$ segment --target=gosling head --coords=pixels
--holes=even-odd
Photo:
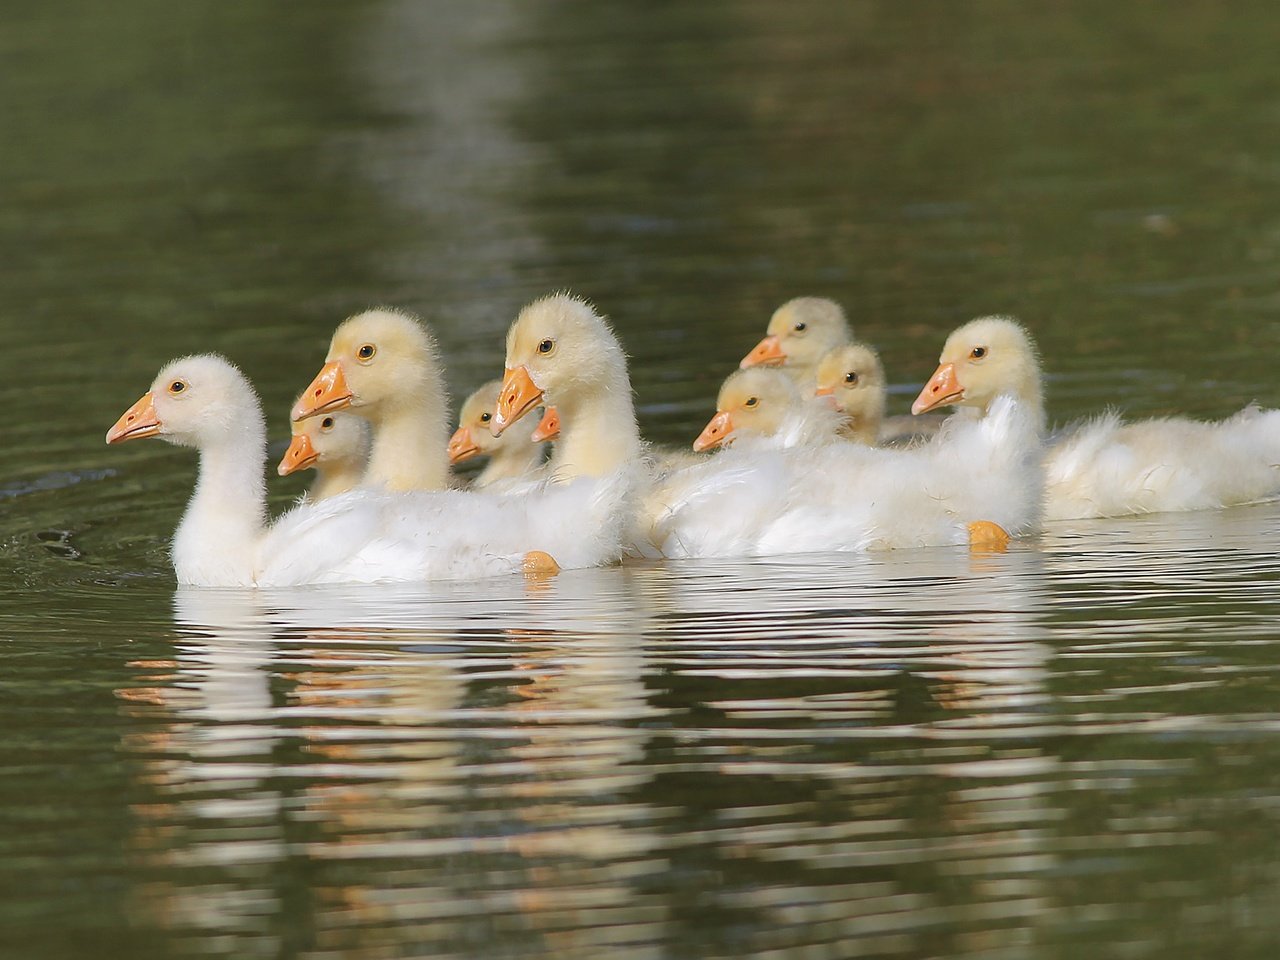
[[[785,366],[809,372],[826,352],[850,340],[852,333],[842,307],[830,299],[813,297],[799,297],[782,304],[773,314],[767,328],[767,335],[741,360],[740,367],[744,369],[755,366]]]
[[[292,419],[298,420],[348,408],[361,416],[372,419],[399,405],[421,403],[424,394],[443,402],[439,354],[435,339],[413,315],[392,309],[380,308],[355,315],[343,322],[334,333],[324,367],[300,398],[292,411]]]
[[[532,422],[524,421],[525,429],[517,428],[497,437],[490,432],[502,383],[500,380],[492,380],[477,388],[462,405],[458,427],[449,441],[448,452],[451,464],[458,464],[479,456],[492,456],[516,445],[535,442],[530,435],[534,429]]]
[[[1025,328],[1010,317],[991,316],[976,319],[955,330],[946,341],[936,371],[920,392],[912,407],[913,414],[919,414],[950,404],[972,407],[984,412],[997,396],[1008,394],[1040,411],[1042,407],[1040,366],[1034,343]]]
[[[557,294],[537,300],[521,310],[507,335],[506,370],[490,431],[496,436],[539,405],[554,404],[561,413],[569,414],[584,401],[616,390],[629,390],[624,351],[608,324],[585,300],[566,294]]]
[[[693,450],[700,452],[728,445],[741,436],[772,436],[779,430],[788,416],[800,408],[803,400],[793,381],[780,371],[767,368],[752,368],[734,372],[723,383],[717,398],[717,412],[693,443]]]
[[[885,378],[883,368],[876,350],[867,345],[856,343],[839,347],[825,354],[817,366],[815,396],[826,398],[850,421],[877,429],[883,417],[885,404]]]
[[[200,447],[243,436],[254,426],[259,434],[264,429],[260,405],[252,385],[237,367],[219,355],[207,354],[187,357],[171,361],[160,371],[148,391],[123,414],[106,434],[106,443],[113,444],[150,437],[159,437],[175,445]]]
[[[360,467],[367,461],[369,452],[369,431],[365,421],[349,414],[330,413],[292,423],[292,437],[290,445],[276,470],[281,477],[309,468]]]

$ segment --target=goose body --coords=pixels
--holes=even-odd
[[[971,521],[990,520],[1017,536],[1034,530],[1040,521],[1042,484],[1034,415],[1012,398],[1002,398],[985,418],[953,418],[931,443],[905,450],[877,449],[849,443],[813,445],[783,449],[731,448],[706,462],[674,473],[664,485],[665,497],[656,506],[638,552],[665,557],[746,557],[822,551],[858,551],[967,543]]]

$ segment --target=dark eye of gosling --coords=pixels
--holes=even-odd
[[[845,380],[846,384],[854,384],[858,382],[858,374],[852,371],[845,374]]]
[[[987,348],[983,346],[977,346],[972,349],[970,357],[975,360],[979,360],[986,356],[987,352]]]
[[[749,397],[745,402],[745,406],[749,407],[753,407],[757,405],[759,401],[757,397]]]
[[[485,423],[489,422],[492,418],[492,414],[488,412],[483,412],[480,417],[480,421]]]
[[[537,349],[540,354],[549,354],[554,347],[554,341],[550,339],[544,339],[538,344]]]
[[[370,344],[364,344],[358,348],[357,357],[362,360],[367,360],[372,359],[376,351],[374,345]]]
[[[176,380],[171,383],[169,388],[169,392],[176,395],[182,392],[186,389],[186,384],[182,381]]]
[[[332,417],[325,417],[322,421],[322,429],[330,429],[334,426],[334,421]]]
[[[805,332],[807,328],[807,324],[804,322],[797,322],[793,328],[796,333],[801,333]]]

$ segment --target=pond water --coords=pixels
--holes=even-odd
[[[524,581],[267,594],[175,589],[164,551],[194,476],[191,457],[159,443],[107,450],[102,433],[169,357],[224,351],[257,382],[283,441],[289,402],[315,371],[337,320],[370,304],[395,303],[427,316],[443,341],[456,394],[499,372],[502,334],[522,302],[563,287],[595,299],[627,343],[643,430],[658,442],[688,444],[711,411],[717,382],[756,340],[773,306],[800,293],[836,297],[883,354],[902,413],[952,327],[977,313],[1012,312],[1031,326],[1046,356],[1052,417],[1062,422],[1104,409],[1223,417],[1251,400],[1279,405],[1280,121],[1273,51],[1280,10],[1214,4],[950,2],[567,2],[365,0],[284,6],[238,1],[66,3],[9,11],[1,36],[0,329],[9,345],[0,392],[8,412],[0,506],[0,953],[25,957],[759,957],[1274,957],[1280,892],[1280,506],[1055,526],[999,557],[948,549],[747,563],[645,564]],[[303,489],[294,477],[271,485],[279,507]]]

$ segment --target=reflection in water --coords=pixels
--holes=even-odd
[[[848,558],[782,566],[643,567],[564,576],[534,591],[517,581],[416,591],[405,587],[264,594],[182,590],[174,603],[182,637],[173,665],[141,664],[140,686],[119,693],[153,731],[126,743],[156,801],[139,806],[134,851],[141,868],[171,878],[146,885],[136,905],[139,921],[185,936],[230,936],[240,956],[267,955],[291,935],[273,918],[302,910],[318,951],[372,957],[416,943],[499,943],[516,952],[586,958],[608,951],[648,955],[658,943],[716,940],[737,926],[754,950],[779,942],[831,945],[945,925],[954,948],[1022,943],[1042,897],[1044,784],[1056,767],[1034,743],[991,741],[989,731],[1015,729],[1049,708],[1038,555],[1028,552],[975,560],[945,550],[850,566]],[[283,902],[298,874],[309,877],[306,903]],[[939,896],[955,874],[966,876],[966,897]],[[999,935],[987,929],[992,910],[1002,918]]]

